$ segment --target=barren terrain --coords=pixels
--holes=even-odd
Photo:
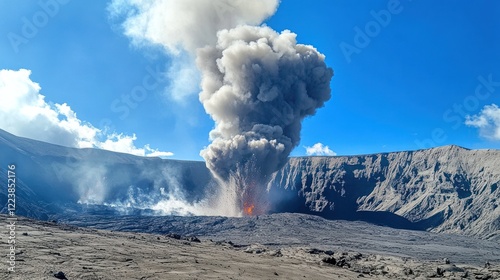
[[[62,271],[67,279],[274,279],[353,279],[357,278],[380,279],[426,279],[432,277],[441,277],[453,279],[498,279],[500,275],[500,264],[497,252],[491,252],[490,257],[494,260],[481,265],[473,263],[454,263],[453,259],[424,260],[416,258],[398,256],[385,253],[362,253],[350,250],[330,250],[320,249],[304,244],[275,245],[271,244],[242,244],[232,243],[229,239],[242,240],[236,236],[227,236],[228,241],[219,241],[174,234],[154,234],[121,232],[83,228],[51,222],[44,222],[18,217],[16,228],[16,272],[9,272],[3,261],[0,279],[57,279],[54,275]],[[1,241],[7,252],[7,216],[1,215],[0,225],[3,230]],[[259,231],[247,232],[253,242],[260,237]],[[436,239],[434,244],[428,246],[439,246],[440,241]],[[271,238],[263,233],[263,240]],[[410,248],[407,254],[413,254]]]

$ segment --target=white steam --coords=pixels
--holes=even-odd
[[[106,175],[107,171],[105,167],[101,165],[82,164],[78,164],[77,168],[76,168],[69,174],[72,178],[76,188],[76,191],[79,196],[78,203],[85,204],[100,204],[104,203],[109,191],[109,183],[106,179]]]
[[[145,210],[158,215],[216,215],[222,213],[230,214],[220,209],[207,198],[199,200],[188,198],[181,182],[187,180],[180,175],[185,171],[181,168],[171,167],[165,167],[152,169],[139,165],[141,171],[132,177],[124,178],[126,171],[101,165],[95,165],[85,162],[78,162],[73,164],[71,172],[65,172],[64,176],[72,182],[79,197],[78,203],[86,205],[102,205],[111,207],[122,213],[127,214],[137,210]],[[131,186],[123,186],[131,181],[135,181]]]

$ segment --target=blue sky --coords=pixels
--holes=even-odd
[[[424,0],[378,1],[324,0],[304,1],[284,0],[266,24],[277,31],[288,29],[297,34],[298,43],[313,45],[326,56],[327,63],[336,72],[331,84],[332,97],[318,113],[304,120],[300,145],[292,152],[292,156],[306,155],[306,146],[322,143],[339,155],[359,154],[416,149],[452,144],[473,148],[500,148],[500,112],[493,104],[500,104],[500,3],[496,1],[438,1]],[[12,1],[0,0],[0,69],[18,70],[22,68],[31,70],[30,80],[42,86],[40,91],[48,104],[68,104],[79,119],[97,128],[126,135],[136,135],[135,145],[140,148],[148,144],[151,148],[175,153],[171,158],[200,160],[199,151],[209,144],[208,133],[215,126],[194,94],[177,103],[167,91],[171,82],[162,76],[172,61],[160,47],[138,47],[124,34],[119,21],[110,18],[107,1]],[[49,15],[39,3],[57,3],[57,9]],[[142,87],[140,101],[126,101],[134,91]],[[26,33],[25,23],[39,23],[31,32]],[[5,129],[6,125],[0,122],[0,128]]]

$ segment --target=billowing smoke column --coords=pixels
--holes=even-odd
[[[324,56],[311,46],[297,44],[296,35],[288,31],[278,33],[267,27],[257,26],[275,13],[280,0],[114,0],[108,8],[113,18],[125,18],[122,24],[124,31],[136,45],[150,44],[161,45],[173,61],[168,76],[173,84],[169,91],[174,101],[182,101],[192,93],[179,91],[194,78],[191,71],[179,71],[175,69],[191,69],[194,59],[202,76],[202,91],[199,98],[217,125],[210,134],[211,144],[201,152],[207,165],[221,185],[215,203],[220,215],[260,214],[266,211],[266,188],[271,174],[283,166],[293,148],[298,144],[300,139],[301,121],[307,116],[311,115],[330,98],[330,81],[334,72],[324,64]]]
[[[269,28],[244,25],[228,30],[219,31],[217,45],[199,49],[197,55],[197,64],[202,73],[202,89],[200,100],[217,125],[210,133],[212,143],[200,153],[206,161],[207,166],[226,187],[225,192],[235,192],[231,199],[236,199],[236,205],[245,215],[264,213],[266,209],[265,194],[270,175],[279,169],[285,164],[290,153],[300,140],[301,121],[307,116],[313,115],[330,97],[330,81],[333,75],[333,70],[327,67],[324,61],[325,57],[311,46],[296,44],[296,34],[286,31],[280,34]]]

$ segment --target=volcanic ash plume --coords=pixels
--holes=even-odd
[[[298,145],[300,139],[301,121],[307,116],[315,114],[317,108],[322,107],[330,97],[330,81],[333,75],[333,70],[327,67],[324,61],[325,57],[312,46],[297,44],[295,34],[285,30],[280,34],[267,27],[241,26],[232,29],[219,31],[217,45],[197,49],[197,64],[202,73],[202,89],[200,100],[217,125],[210,133],[211,144],[201,152],[209,169],[226,187],[224,191],[229,200],[234,200],[236,208],[246,214],[258,214],[266,211],[265,194],[270,175],[282,167],[293,148]]]
[[[191,94],[190,86],[186,93],[178,90],[184,88],[186,80],[197,80],[187,71],[178,71],[178,69],[191,69],[194,56],[202,75],[202,90],[200,98],[206,110],[217,123],[210,135],[212,143],[201,153],[210,169],[221,185],[215,205],[222,215],[256,214],[265,212],[266,186],[272,173],[282,167],[292,149],[299,143],[301,122],[304,117],[311,115],[330,98],[329,82],[334,72],[324,64],[324,56],[312,47],[296,44],[296,35],[288,31],[280,34],[267,27],[256,27],[275,13],[279,4],[279,0],[164,0],[150,1],[128,0],[113,0],[108,9],[114,19],[124,19],[122,26],[127,36],[131,37],[135,45],[151,44],[162,46],[171,59],[171,69],[169,73],[173,86],[169,92],[175,100],[182,100]]]

